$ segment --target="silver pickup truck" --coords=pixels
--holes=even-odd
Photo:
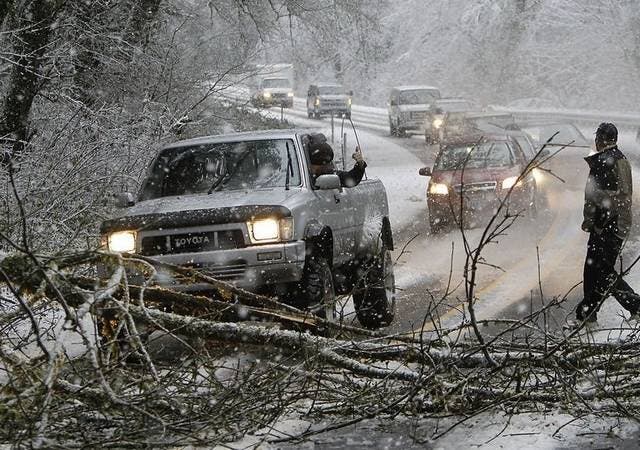
[[[352,294],[358,319],[363,326],[370,328],[386,326],[393,320],[395,304],[393,267],[389,251],[393,249],[386,191],[379,179],[365,179],[357,187],[343,188],[336,174],[321,175],[314,180],[309,171],[307,144],[310,133],[298,130],[279,130],[203,137],[174,143],[161,149],[151,164],[137,198],[128,193],[120,195],[121,215],[101,224],[103,241],[110,251],[142,254],[164,262],[194,268],[252,291],[275,296],[295,306],[311,310],[328,319],[336,318],[336,295]],[[191,284],[159,272],[153,282],[180,290],[203,291],[208,286]]]

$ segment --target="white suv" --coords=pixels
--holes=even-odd
[[[414,131],[420,133],[424,132],[424,120],[430,107],[433,102],[441,97],[439,89],[431,86],[399,86],[391,89],[388,105],[388,110],[390,133],[393,136],[406,136],[407,132]]]

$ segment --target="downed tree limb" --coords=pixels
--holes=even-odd
[[[415,381],[419,378],[418,374],[410,370],[385,370],[362,364],[349,358],[338,356],[329,346],[337,344],[335,340],[293,331],[282,330],[257,326],[244,326],[234,323],[218,323],[196,318],[189,318],[175,314],[150,309],[145,312],[142,308],[131,305],[130,312],[135,319],[147,323],[153,323],[148,319],[152,319],[167,329],[187,336],[211,339],[229,342],[253,345],[268,345],[288,350],[300,349],[324,361],[349,370],[356,374],[376,378],[387,378],[408,381]]]

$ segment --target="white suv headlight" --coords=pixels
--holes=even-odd
[[[252,243],[265,243],[291,240],[293,236],[293,219],[290,217],[279,219],[271,218],[255,220],[247,223],[250,237]]]
[[[118,232],[110,233],[107,238],[107,244],[110,251],[122,253],[130,253],[135,252],[136,246],[136,231],[120,231]]]
[[[267,98],[271,98],[271,93],[269,92],[264,92],[263,95],[263,97],[269,99]]]

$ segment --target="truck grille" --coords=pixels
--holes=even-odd
[[[193,264],[187,264],[183,266],[192,268],[197,270],[203,274],[224,281],[231,281],[243,278],[246,272],[246,261],[236,261],[232,264],[221,265]],[[187,277],[183,277],[179,275],[175,275],[174,280],[175,284],[182,284],[190,281]]]
[[[149,256],[186,253],[211,251],[241,248],[246,247],[242,230],[221,230],[215,231],[186,233],[156,236],[143,237],[141,243],[141,254]]]
[[[347,104],[343,101],[335,101],[321,100],[321,104],[320,102],[321,107],[326,108],[346,108]]]
[[[426,116],[426,112],[424,111],[415,111],[410,113],[410,118],[413,119],[424,119]]]
[[[464,192],[487,191],[495,191],[497,183],[494,181],[489,182],[485,182],[469,183],[464,184]],[[460,193],[463,189],[463,185],[459,184],[454,186],[455,192]]]

